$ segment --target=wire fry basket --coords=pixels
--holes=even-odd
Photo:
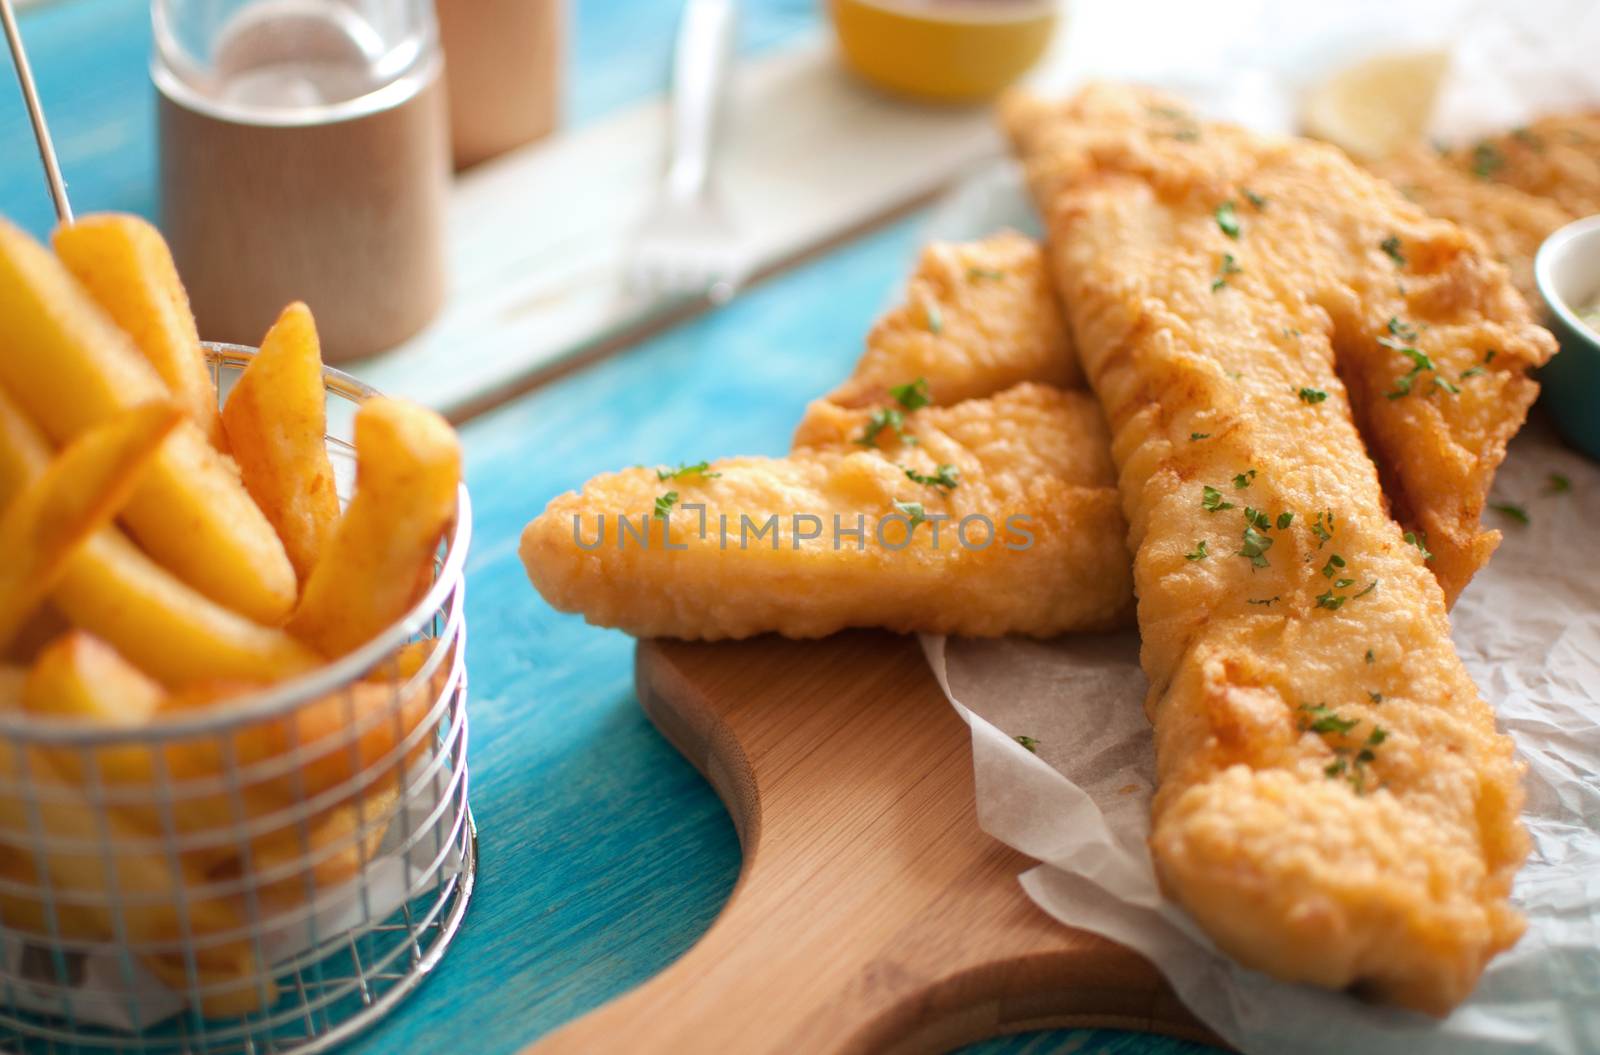
[[[0,1050],[15,1052],[269,1053],[323,1051],[383,1017],[434,968],[457,931],[473,891],[477,837],[468,803],[464,577],[471,513],[463,486],[455,525],[439,549],[430,587],[406,617],[360,649],[296,679],[241,694],[239,685],[197,689],[191,710],[177,696],[154,722],[123,728],[0,711]],[[356,405],[375,392],[339,371],[327,369],[329,448],[344,500],[354,479],[349,427]],[[238,346],[209,345],[219,392],[225,392],[254,353]]]

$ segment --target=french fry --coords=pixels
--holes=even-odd
[[[46,434],[60,444],[134,405],[167,395],[159,375],[53,255],[15,227],[0,220],[0,384],[29,408]],[[255,620],[269,624],[283,620],[295,602],[297,580],[283,546],[223,456],[210,446],[196,425],[185,420],[165,442],[124,511],[123,519],[150,555],[204,595]]]
[[[108,939],[121,935],[134,947],[176,943],[187,937],[208,976],[255,977],[262,968],[247,941],[229,936],[243,931],[244,918],[235,903],[206,894],[204,874],[139,846],[149,840],[114,810],[98,809],[78,794],[75,783],[63,779],[45,753],[35,748],[0,752],[0,842],[27,848],[36,869],[43,866],[57,901],[74,906],[72,911]],[[19,788],[41,788],[26,801],[16,793]],[[228,1005],[238,999],[230,989]],[[152,956],[146,961],[162,960],[170,957]]]
[[[121,414],[106,424],[85,432],[0,511],[0,597],[0,646],[7,645],[25,620],[59,581],[73,552],[110,521],[130,496],[156,450],[181,419],[181,412],[170,403],[152,403]]]
[[[261,626],[201,595],[152,561],[113,527],[92,536],[70,559],[51,597],[56,608],[73,622],[114,645],[120,653],[169,686],[202,681],[228,680],[270,682],[310,669],[322,662],[319,656],[281,630]],[[51,451],[30,420],[0,390],[0,501],[8,500],[46,471]]]
[[[367,400],[357,412],[354,425],[357,460],[357,492],[337,524],[305,586],[299,605],[289,623],[289,630],[329,655],[342,655],[362,645],[398,619],[417,599],[431,577],[427,575],[441,536],[454,517],[461,472],[460,443],[448,424],[434,412],[409,403],[380,397]]]
[[[169,249],[158,230],[140,217],[118,214],[100,214],[80,218],[55,230],[52,241],[57,256],[99,305],[129,337],[164,382],[172,398],[214,447],[224,447],[216,388],[199,339],[194,317]]]
[[[285,309],[230,392],[222,416],[229,444],[247,489],[274,526],[302,583],[316,564],[324,541],[340,514],[334,475],[325,444],[326,409],[320,345],[310,309],[298,301]]]
[[[216,735],[172,739],[159,748],[139,744],[99,746],[92,755],[99,782],[109,787],[152,790],[147,804],[136,799],[121,812],[147,830],[159,833],[166,821],[155,793],[159,788],[170,807],[172,823],[185,832],[218,832],[217,852],[198,855],[208,870],[236,851],[237,840],[230,835],[243,822],[264,818],[339,788],[349,789],[343,798],[375,795],[430,747],[432,736],[420,736],[399,761],[387,758],[423,721],[442,688],[447,672],[441,671],[427,682],[400,689],[367,683],[307,703],[286,714],[268,717]],[[22,708],[31,713],[82,719],[108,726],[134,729],[160,717],[209,707],[252,687],[232,685],[206,686],[170,695],[100,640],[76,630],[46,648],[29,672],[20,694]],[[75,750],[43,749],[57,770],[76,782],[85,780],[85,756]],[[199,782],[230,775],[239,774],[238,798],[223,792],[197,794],[188,790]],[[295,763],[261,776],[265,764],[292,754]],[[257,838],[273,842],[271,829]]]

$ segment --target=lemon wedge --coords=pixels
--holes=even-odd
[[[1377,55],[1341,71],[1308,93],[1302,112],[1302,122],[1307,133],[1338,145],[1358,159],[1376,159],[1415,142],[1423,137],[1449,58],[1444,51],[1423,51]]]

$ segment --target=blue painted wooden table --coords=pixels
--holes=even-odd
[[[553,612],[529,588],[514,550],[521,527],[553,495],[596,473],[632,463],[673,463],[732,453],[781,454],[805,403],[849,369],[872,319],[901,278],[917,244],[921,217],[912,215],[755,287],[737,301],[519,399],[463,428],[477,523],[468,573],[472,799],[480,830],[481,884],[461,935],[432,980],[349,1050],[376,1053],[455,1050],[507,1054],[655,973],[690,946],[714,918],[737,878],[740,850],[732,827],[710,787],[654,732],[632,697],[630,639]],[[77,209],[155,213],[153,101],[145,73],[150,35],[144,0],[62,0],[24,14],[23,25]],[[676,4],[583,0],[575,10],[569,120],[580,122],[660,90],[667,65]],[[53,219],[30,146],[19,97],[0,87],[0,212],[42,234]],[[970,1049],[982,1053],[1113,1052],[1200,1055],[1202,1046],[1116,1031],[1078,1030],[1001,1039]],[[773,45],[816,24],[814,4],[802,0],[746,2],[741,41],[746,52]]]

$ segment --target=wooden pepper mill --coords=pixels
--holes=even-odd
[[[418,331],[436,314],[445,294],[445,224],[450,163],[441,59],[431,5],[426,1],[253,0],[222,21],[204,5],[158,0],[152,5],[157,50],[151,73],[159,91],[162,220],[205,339],[256,345],[283,306],[296,299],[307,301],[318,319],[325,357],[332,362],[359,358],[387,350]]]

